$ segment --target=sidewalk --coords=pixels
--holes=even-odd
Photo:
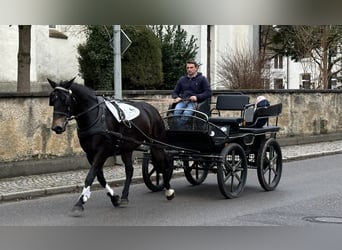
[[[45,174],[24,176],[0,179],[0,202],[13,200],[26,199],[61,193],[76,192],[81,192],[88,169],[84,170],[80,170]],[[281,147],[284,162],[293,160],[297,160],[333,154],[338,154],[342,153],[342,140],[316,143],[299,145],[285,146]],[[124,179],[124,166],[115,166],[113,167],[106,167],[104,170],[105,176],[108,182],[113,186],[122,186]],[[134,182],[142,182],[141,165],[136,164],[134,172]],[[97,181],[95,181],[92,189],[100,187]]]

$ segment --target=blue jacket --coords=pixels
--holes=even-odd
[[[190,97],[191,96],[196,96],[197,98],[197,102],[201,102],[210,97],[211,97],[212,93],[209,82],[208,81],[206,77],[201,74],[203,73],[198,72],[196,76],[192,78],[190,78],[187,76],[182,76],[178,81],[172,93],[172,98],[182,97],[180,98],[185,99],[186,99]]]

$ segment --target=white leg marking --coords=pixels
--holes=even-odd
[[[83,202],[87,202],[87,200],[89,200],[91,194],[90,190],[90,186],[86,187],[84,187],[82,192],[83,198]]]
[[[175,192],[174,189],[168,189],[170,190],[166,190],[165,193],[166,196],[169,197],[173,195],[174,195]]]
[[[106,189],[106,193],[110,193],[111,196],[114,196],[114,191],[107,183],[105,189]]]

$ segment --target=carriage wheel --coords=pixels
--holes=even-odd
[[[193,161],[184,161],[184,174],[187,180],[193,185],[198,185],[202,183],[206,178],[208,174],[208,169],[205,169],[204,163],[203,162]]]
[[[155,169],[151,159],[151,155],[149,153],[145,153],[143,158],[142,165],[142,173],[144,182],[148,189],[149,189],[153,192],[163,191],[164,187],[163,176],[161,172]]]
[[[282,169],[282,155],[280,147],[278,143],[274,138],[269,138],[258,151],[257,164],[257,173],[259,182],[262,188],[267,191],[271,191],[275,189],[279,183],[281,177]]]
[[[247,161],[246,157],[245,152],[241,146],[237,143],[233,143],[222,149],[221,156],[223,161],[217,167],[217,177],[219,188],[222,194],[227,198],[237,198],[244,189],[247,177]]]

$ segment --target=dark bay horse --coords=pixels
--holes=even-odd
[[[73,82],[75,78],[69,81],[61,81],[60,84],[48,79],[48,81],[53,89],[50,96],[50,101],[49,105],[54,107],[53,113],[52,130],[58,134],[63,133],[69,120],[74,119],[76,120],[78,128],[77,130],[80,144],[86,155],[91,167],[86,177],[84,187],[82,193],[73,208],[73,212],[78,213],[83,212],[85,203],[90,197],[90,188],[96,176],[99,182],[106,192],[114,206],[124,205],[128,203],[129,189],[133,174],[132,152],[139,146],[139,143],[150,139],[162,141],[165,133],[164,123],[157,109],[145,102],[132,102],[131,105],[139,109],[141,115],[128,122],[119,122],[112,114],[106,106],[102,97],[96,97],[95,92],[84,86]],[[122,192],[121,198],[114,194],[114,190],[109,186],[105,179],[103,171],[103,166],[107,158],[115,154],[120,154],[125,167],[126,178]],[[151,147],[152,161],[157,169],[163,174],[164,185],[166,190],[165,195],[170,201],[174,196],[174,190],[170,188],[170,181],[172,170],[168,162],[166,153],[161,147]],[[119,135],[133,139],[134,140],[123,140]]]

